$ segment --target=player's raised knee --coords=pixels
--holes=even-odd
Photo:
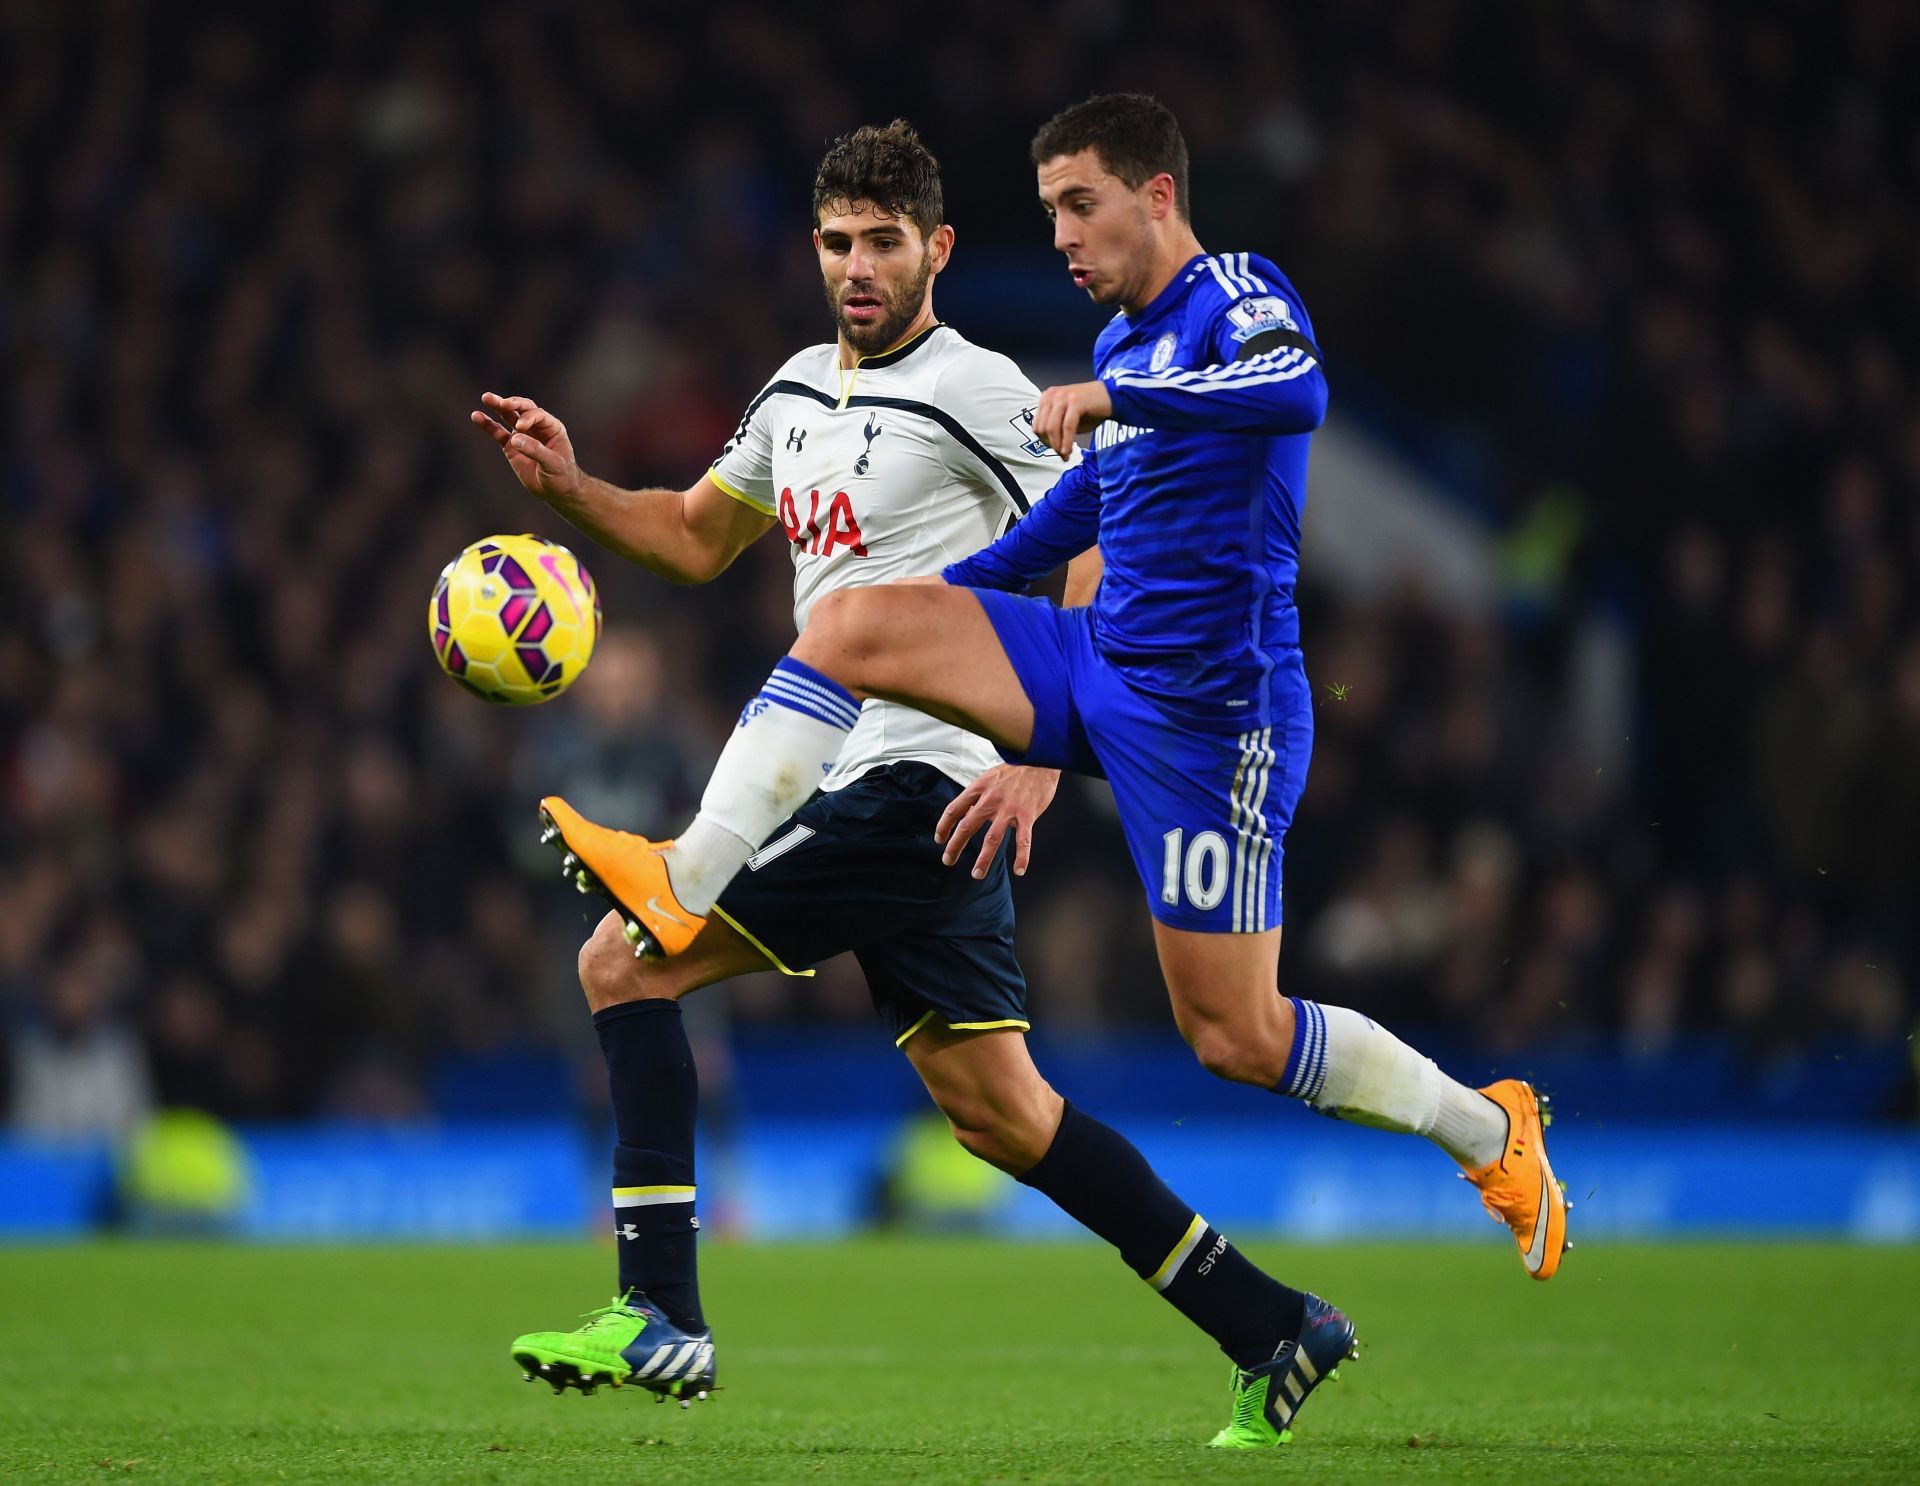
[[[886,651],[889,633],[887,618],[890,594],[885,588],[836,589],[820,596],[808,614],[804,635],[816,643],[826,645],[851,657],[865,657]]]
[[[876,587],[835,590],[821,596],[811,611],[794,655],[857,692],[889,687],[910,676],[915,668],[915,611],[927,602],[925,587],[884,585]]]
[[[609,911],[581,947],[578,958],[579,979],[590,1008],[595,1011],[627,1001],[673,993],[651,987],[648,964],[636,957],[625,939],[620,915]]]

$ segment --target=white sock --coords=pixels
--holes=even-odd
[[[691,912],[705,916],[722,891],[749,859],[757,846],[709,818],[704,809],[665,852],[675,898]]]
[[[1488,1098],[1448,1077],[1433,1062],[1358,1012],[1293,998],[1296,1026],[1295,1047],[1279,1092],[1302,1099],[1318,1111],[1346,1121],[1430,1138],[1465,1168],[1476,1169],[1498,1159],[1508,1134],[1506,1113]]]
[[[704,915],[768,834],[815,792],[860,716],[860,702],[831,679],[788,656],[778,663],[761,692],[747,705],[710,778],[696,819],[665,853],[675,897],[689,912]]]

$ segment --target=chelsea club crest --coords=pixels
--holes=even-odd
[[[1177,338],[1174,332],[1168,332],[1157,341],[1151,354],[1150,371],[1156,373],[1163,371],[1171,364],[1177,345]]]

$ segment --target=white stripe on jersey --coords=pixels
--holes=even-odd
[[[1249,271],[1247,252],[1209,257],[1204,260],[1207,266],[1228,296],[1236,300],[1252,295],[1270,292],[1264,282]]]
[[[1267,927],[1265,910],[1266,906],[1265,897],[1268,869],[1275,846],[1275,840],[1269,836],[1261,842],[1256,891],[1256,901],[1258,905],[1258,929],[1264,931]]]
[[[1254,885],[1258,878],[1259,849],[1268,836],[1262,810],[1267,789],[1269,767],[1276,757],[1270,749],[1271,728],[1240,735],[1241,757],[1230,793],[1230,820],[1235,831],[1236,843],[1232,885],[1233,899],[1232,932],[1256,932],[1264,927],[1263,905],[1254,897]]]
[[[1111,378],[1116,386],[1149,389],[1204,391],[1266,385],[1294,379],[1318,367],[1318,361],[1295,347],[1284,352],[1265,353],[1222,369],[1213,367],[1156,376],[1122,372]]]
[[[1233,905],[1231,927],[1235,933],[1244,932],[1244,889],[1247,837],[1244,827],[1242,796],[1251,783],[1248,765],[1248,733],[1240,736],[1241,755],[1230,794],[1230,820],[1235,834],[1235,853],[1232,882]]]
[[[1273,843],[1262,812],[1270,780],[1270,768],[1278,759],[1271,746],[1271,727],[1240,735],[1241,758],[1230,794],[1230,819],[1237,837],[1232,884],[1233,897],[1232,932],[1262,932],[1266,927],[1264,895],[1265,867]]]
[[[1270,780],[1270,768],[1277,758],[1271,747],[1271,727],[1262,730],[1258,786],[1251,804],[1251,811],[1256,833],[1256,842],[1251,851],[1262,864],[1273,843],[1264,818],[1264,803]],[[1256,881],[1249,882],[1250,905],[1249,910],[1255,932],[1262,932],[1267,928],[1264,899],[1264,866],[1260,866]]]
[[[1313,359],[1300,347],[1287,347],[1257,354],[1243,361],[1228,363],[1215,363],[1203,368],[1172,370],[1160,373],[1143,373],[1125,370],[1115,373],[1112,379],[1116,384],[1147,387],[1181,387],[1201,382],[1228,383],[1258,379],[1284,369],[1296,358]]]
[[[1237,300],[1243,296],[1244,291],[1240,290],[1229,278],[1221,263],[1213,257],[1207,257],[1202,261],[1231,300]]]

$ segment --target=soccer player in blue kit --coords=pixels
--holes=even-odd
[[[1176,1023],[1209,1072],[1295,1098],[1339,1119],[1430,1138],[1451,1156],[1515,1239],[1528,1274],[1550,1279],[1566,1246],[1567,1204],[1546,1157],[1540,1100],[1520,1079],[1471,1090],[1364,1015],[1279,993],[1282,840],[1306,778],[1313,717],[1294,599],[1310,434],[1324,421],[1328,393],[1311,322],[1292,284],[1257,253],[1206,254],[1189,225],[1186,146],[1172,114],[1149,96],[1094,97],[1050,119],[1033,141],[1039,192],[1074,283],[1117,312],[1095,343],[1096,380],[1046,390],[1033,413],[1033,435],[1064,455],[1087,432],[1093,447],[1006,536],[933,579],[827,593],[724,749],[695,820],[676,841],[658,842],[586,821],[557,797],[542,801],[542,813],[579,870],[617,905],[637,952],[673,955],[688,945],[729,880],[830,769],[848,732],[848,710],[872,698],[903,703],[987,737],[1009,761],[1108,778],[1149,907]],[[1306,1394],[1352,1349],[1353,1327],[1341,1312],[1298,1291],[1298,1302],[1277,1329],[1272,1354],[1234,1356],[1235,1426],[1216,1443],[1256,1445],[1281,1440]],[[1131,1236],[1134,1249],[1165,1243],[1165,1271],[1213,1272],[1227,1242],[1182,1209],[1179,1231]],[[1065,610],[1020,590],[1095,545],[1105,566],[1092,606]],[[975,830],[1006,824],[990,786],[974,786],[947,811],[948,859]],[[1143,1234],[1171,1214],[1136,1213]]]

